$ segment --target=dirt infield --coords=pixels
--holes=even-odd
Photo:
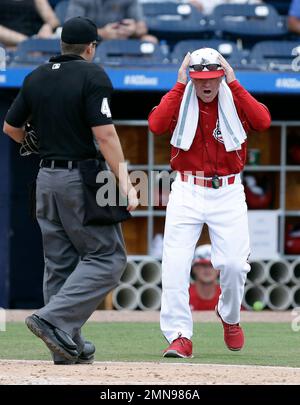
[[[121,311],[99,310],[94,313],[88,321],[103,322],[159,322],[159,311]],[[241,322],[291,322],[292,318],[291,311],[263,311],[259,312],[245,311],[241,311]],[[7,322],[11,322],[24,321],[27,316],[32,314],[35,310],[6,310],[6,318]],[[197,311],[192,313],[194,322],[214,322],[218,321],[214,311]]]
[[[81,385],[87,384],[96,385],[133,384],[193,384],[197,385],[218,384],[299,384],[300,378],[300,368],[223,365],[208,365],[181,363],[140,363],[96,362],[92,365],[55,366],[47,361],[22,361],[0,360],[0,384],[51,384],[66,385],[70,384]]]
[[[90,384],[94,385],[135,384],[194,384],[199,385],[208,384],[300,384],[300,368],[230,365],[180,363],[154,362],[96,362],[92,365],[54,366],[52,362],[48,361],[0,360],[0,384],[54,384],[63,385],[74,384],[79,385]],[[89,320],[99,322],[159,322],[159,312],[125,311],[97,311]],[[291,322],[291,312],[250,312],[242,311],[242,322]],[[6,311],[7,322],[23,321],[27,315],[34,311]],[[200,312],[193,314],[195,322],[216,322],[216,315],[212,312]]]

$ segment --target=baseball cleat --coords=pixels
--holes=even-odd
[[[239,324],[240,323],[234,324],[229,324],[224,321],[223,320],[220,315],[216,306],[215,310],[217,315],[221,320],[223,326],[224,334],[224,341],[228,349],[232,351],[239,351],[243,348],[244,344],[244,335],[243,330]]]
[[[183,337],[178,337],[180,338],[175,339],[163,353],[163,357],[180,358],[191,358],[193,357],[192,352],[192,341],[188,339]]]

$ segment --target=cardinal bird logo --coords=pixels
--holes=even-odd
[[[213,136],[217,141],[223,143],[224,145],[224,142],[221,131],[219,125],[219,120],[217,120],[216,125],[216,126],[213,132]]]

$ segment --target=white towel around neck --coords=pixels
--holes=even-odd
[[[218,116],[220,129],[226,151],[228,152],[241,149],[241,146],[244,142],[247,136],[238,115],[233,99],[231,91],[226,82],[223,80],[220,85],[218,96]],[[195,87],[190,80],[186,87],[181,104],[177,123],[171,139],[171,144],[176,147],[187,151],[191,146],[197,129],[199,114],[199,106],[198,99],[196,95]]]

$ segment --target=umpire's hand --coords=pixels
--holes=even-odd
[[[128,198],[128,203],[127,210],[130,211],[134,211],[137,207],[139,205],[139,201],[137,195],[136,189],[133,187],[131,187],[129,191],[127,196]]]

